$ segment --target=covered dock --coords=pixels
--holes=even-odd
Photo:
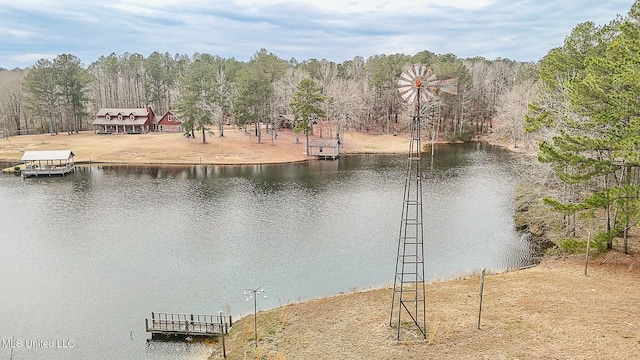
[[[21,160],[26,166],[21,171],[22,177],[62,175],[63,176],[75,171],[74,154],[71,150],[52,150],[48,151],[25,151]]]
[[[340,145],[338,140],[309,139],[309,155],[315,156],[320,159],[329,159],[334,160],[339,157],[339,149]]]

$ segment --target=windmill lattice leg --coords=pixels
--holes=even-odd
[[[412,120],[411,129],[411,137],[404,189],[404,194],[402,216],[398,242],[398,246],[390,322],[390,326],[393,326],[394,314],[396,317],[397,337],[400,341],[401,327],[401,316],[406,313],[426,340],[426,310],[424,276],[423,214],[422,209],[421,160],[420,123],[420,115],[415,115]]]

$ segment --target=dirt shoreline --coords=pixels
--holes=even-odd
[[[200,136],[190,140],[179,133],[156,133],[137,135],[98,135],[88,131],[73,135],[61,134],[53,136],[48,134],[18,136],[0,140],[0,162],[19,164],[24,151],[33,150],[72,150],[75,155],[74,160],[79,164],[98,163],[181,165],[232,165],[255,164],[278,164],[305,161],[312,159],[306,155],[306,144],[304,136],[296,142],[296,135],[290,130],[281,130],[274,139],[263,128],[263,135],[259,143],[257,136],[229,126],[224,133],[224,137],[212,135],[206,138],[207,143],[203,144]],[[388,135],[372,135],[351,131],[345,133],[342,140],[341,155],[355,154],[394,153],[408,151],[409,137]]]

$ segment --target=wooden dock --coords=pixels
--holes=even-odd
[[[20,171],[23,177],[54,176],[63,176],[67,174],[71,173],[75,171],[75,164],[67,164],[59,166],[53,165],[33,166],[27,166]]]
[[[188,314],[152,313],[151,319],[145,319],[146,331],[152,333],[152,335],[175,336],[204,336],[215,337],[228,334],[229,330],[232,325],[232,320],[231,316],[202,315]]]
[[[66,175],[75,171],[74,154],[71,150],[50,150],[48,151],[25,151],[21,159],[24,163],[24,167],[21,168],[21,173],[23,177],[40,176]]]

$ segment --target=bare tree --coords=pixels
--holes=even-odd
[[[27,71],[17,69],[10,71],[0,70],[0,130],[20,130],[23,126],[28,127],[25,115],[25,107],[23,103],[22,85],[22,81]]]
[[[499,97],[496,112],[494,119],[494,130],[501,135],[508,137],[516,149],[519,141],[523,141],[526,149],[530,144],[526,138],[525,124],[524,120],[529,110],[528,105],[536,99],[539,93],[539,82],[532,80],[525,80],[524,82],[518,83]]]

